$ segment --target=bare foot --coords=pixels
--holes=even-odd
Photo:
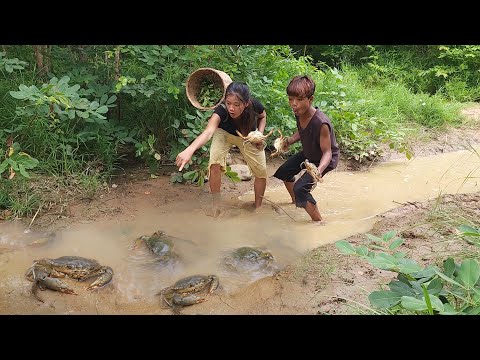
[[[315,221],[312,220],[312,223],[317,226],[322,226],[326,225],[326,224],[325,220]]]
[[[216,208],[209,208],[211,209],[206,209],[205,212],[206,215],[209,216],[216,218],[219,217],[219,216],[221,213],[220,209]]]
[[[253,202],[251,203],[245,203],[241,205],[241,208],[250,212],[255,212],[259,209],[257,208],[256,208],[254,203]]]

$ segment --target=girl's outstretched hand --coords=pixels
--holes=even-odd
[[[190,152],[186,150],[183,151],[177,155],[175,163],[179,168],[179,171],[181,171],[187,163],[191,160],[192,154],[190,154]]]

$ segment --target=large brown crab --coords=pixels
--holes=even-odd
[[[167,234],[166,232],[160,230],[155,232],[149,236],[144,235],[136,239],[132,248],[133,250],[143,241],[150,251],[156,255],[157,260],[166,263],[175,262],[180,260],[179,255],[173,251],[174,245],[176,238]]]
[[[323,179],[321,175],[318,170],[318,167],[314,164],[310,162],[309,162],[307,158],[305,161],[301,163],[301,167],[303,165],[307,173],[310,174],[313,179],[314,183],[310,191],[314,191],[313,190],[316,186],[318,182],[323,182]]]
[[[229,270],[238,272],[261,271],[270,270],[274,261],[273,255],[269,252],[254,247],[244,246],[229,252],[223,257],[224,266]]]
[[[270,132],[265,135],[261,132],[257,130],[249,132],[246,137],[241,134],[238,130],[236,130],[237,134],[244,140],[244,144],[249,143],[250,143],[255,146],[260,144],[261,146],[262,144],[262,151],[266,146],[266,139],[273,133],[274,129],[273,128]]]
[[[273,145],[275,149],[275,152],[271,153],[270,157],[273,157],[287,153],[289,149],[288,137],[284,137],[280,129],[276,130],[280,133],[280,137],[275,139]]]
[[[34,282],[31,289],[32,293],[39,301],[44,302],[37,294],[38,289],[44,290],[49,289],[69,294],[77,294],[74,290],[65,283],[58,279],[66,277],[82,281],[94,276],[99,277],[87,287],[87,290],[96,289],[109,283],[112,279],[113,275],[113,271],[110,267],[100,265],[96,260],[75,256],[63,256],[55,259],[46,259],[35,260],[33,264],[27,271],[25,275],[28,280]]]
[[[206,301],[206,296],[212,293],[219,285],[219,278],[215,275],[193,275],[179,280],[171,286],[163,289],[156,295],[160,295],[165,303],[172,308],[175,314],[179,314],[181,307],[192,305]],[[205,293],[205,296],[197,296],[201,293]]]

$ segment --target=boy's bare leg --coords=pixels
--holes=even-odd
[[[284,181],[285,186],[290,195],[292,200],[292,204],[296,203],[295,202],[295,195],[293,190],[294,186],[294,182],[290,182]]]
[[[322,221],[322,218],[318,209],[317,205],[308,201],[307,200],[305,209],[306,211],[310,216],[312,220],[318,222]]]

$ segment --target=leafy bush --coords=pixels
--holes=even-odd
[[[433,266],[422,267],[413,260],[406,258],[406,253],[397,250],[403,243],[403,239],[396,237],[396,231],[390,231],[379,237],[367,233],[367,245],[354,246],[344,239],[334,243],[341,253],[360,257],[372,265],[380,269],[392,271],[397,273],[397,279],[391,281],[388,285],[388,289],[375,291],[368,296],[371,305],[390,314],[454,314],[463,314],[476,315],[480,313],[480,266],[475,259],[465,259],[460,264],[456,263],[453,258],[446,259],[443,263],[443,269]]]

